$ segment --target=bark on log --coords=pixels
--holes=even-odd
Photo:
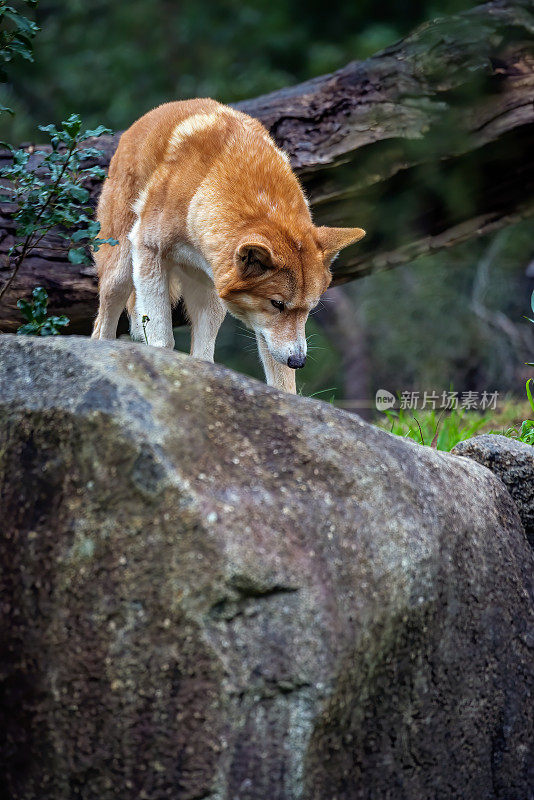
[[[534,215],[534,18],[532,0],[496,0],[463,13],[428,23],[400,42],[364,62],[352,62],[339,71],[237,105],[262,121],[289,155],[308,193],[317,223],[359,225],[369,232],[361,245],[347,251],[335,265],[335,283],[342,283],[380,269],[387,269]],[[12,331],[21,323],[15,300],[42,284],[50,295],[50,310],[71,317],[70,333],[88,333],[96,308],[96,278],[92,268],[70,265],[63,239],[51,233],[29,257],[0,305],[0,330]],[[4,255],[13,243],[13,227],[7,206],[0,206],[0,286],[8,278]],[[118,142],[119,134],[94,143],[102,152],[100,163],[106,166]],[[0,166],[7,161],[8,153],[0,153]],[[91,187],[95,202],[100,187]]]

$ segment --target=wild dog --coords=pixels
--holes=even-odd
[[[110,166],[97,209],[102,238],[115,237],[120,244],[102,247],[95,255],[99,276],[100,305],[92,336],[98,339],[115,339],[120,314],[127,306],[132,337],[157,347],[174,347],[171,308],[182,297],[192,326],[191,355],[213,362],[216,336],[227,311],[254,331],[268,384],[295,393],[295,370],[305,365],[307,349],[305,327],[307,317],[331,282],[330,264],[340,250],[365,236],[361,228],[316,227],[312,221],[308,204],[288,159],[257,120],[208,98],[167,103],[145,114],[122,135]]]

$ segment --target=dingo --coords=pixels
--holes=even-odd
[[[361,228],[314,227],[304,194],[284,154],[257,120],[207,98],[165,104],[147,113],[122,135],[96,210],[102,237],[116,237],[119,245],[102,247],[95,255],[99,274],[100,305],[92,337],[114,339],[120,314],[127,305],[132,336],[155,346],[173,348],[171,308],[182,297],[192,326],[191,355],[213,362],[216,336],[227,310],[255,333],[268,384],[295,393],[295,370],[304,366],[306,356],[305,324],[309,313],[331,281],[330,264],[340,250],[366,235]]]

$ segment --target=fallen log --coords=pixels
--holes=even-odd
[[[288,154],[306,189],[318,224],[362,225],[369,235],[353,249],[349,249],[335,264],[335,283],[340,283],[400,264],[493,231],[534,214],[534,17],[531,0],[495,0],[462,13],[427,23],[406,38],[363,62],[353,62],[334,73],[236,105],[261,120]],[[36,284],[48,290],[51,312],[70,316],[72,333],[88,333],[96,310],[96,278],[93,267],[71,265],[63,238],[51,232],[29,256],[0,304],[0,330],[11,331],[21,324],[16,299],[28,296]],[[0,205],[0,287],[9,278],[6,252],[15,240],[9,207]],[[119,140],[118,134],[90,142],[101,151],[100,165],[107,166]],[[91,188],[94,203],[101,187],[95,183]],[[10,158],[7,151],[0,154],[0,166]]]

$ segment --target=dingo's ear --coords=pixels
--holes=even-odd
[[[339,228],[322,226],[316,228],[316,232],[319,244],[323,250],[327,259],[332,260],[340,250],[358,241],[365,236],[365,231],[360,228]]]
[[[267,240],[259,236],[252,239],[245,239],[238,245],[235,255],[236,264],[242,278],[246,279],[259,276],[269,269],[274,269],[274,255]]]

